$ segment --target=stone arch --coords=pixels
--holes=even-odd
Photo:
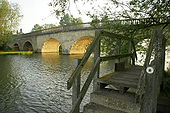
[[[18,43],[15,43],[12,48],[13,51],[19,51],[20,50],[19,45]]]
[[[23,50],[28,51],[33,51],[33,47],[31,43],[32,42],[27,41],[24,43]]]
[[[80,38],[71,46],[70,53],[71,54],[84,54],[85,53],[87,48],[92,41],[94,37],[88,36],[84,36]]]
[[[61,46],[61,45],[59,41],[53,38],[49,38],[51,39],[46,40],[43,44],[41,51],[42,52],[52,52],[59,53],[61,49],[60,50]]]

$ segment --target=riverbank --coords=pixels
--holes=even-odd
[[[0,51],[0,55],[17,55],[15,54],[22,55],[28,55],[33,54],[33,51]]]

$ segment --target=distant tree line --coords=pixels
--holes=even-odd
[[[45,24],[43,25],[35,24],[31,31],[36,31],[50,28],[60,26],[65,26],[75,24],[82,23],[83,22],[81,18],[74,18],[73,15],[66,14],[64,15],[60,18],[59,25],[51,24]]]

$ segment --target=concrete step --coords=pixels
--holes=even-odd
[[[108,89],[101,89],[101,90],[93,92],[92,94],[91,92],[90,101],[93,103],[95,103],[106,107],[120,111],[122,111],[128,113],[139,113],[140,109],[140,105],[139,103],[135,103],[135,94],[133,93],[129,93],[121,94],[117,91],[112,90]]]
[[[83,113],[125,113],[127,112],[123,112],[109,108],[95,103],[90,103],[84,106],[84,110]]]

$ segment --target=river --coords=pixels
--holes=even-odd
[[[68,113],[71,108],[71,90],[67,90],[66,82],[70,76],[74,69],[74,59],[83,57],[76,55],[71,55],[45,54],[34,54],[32,55],[4,55],[0,56],[0,112],[3,113]],[[90,58],[82,72],[82,85],[86,79],[93,62],[93,58]],[[110,72],[109,71],[113,68],[111,62],[106,62],[101,64],[101,74]],[[92,91],[92,85],[91,85],[81,105],[81,112],[84,105],[89,102],[89,96]]]

